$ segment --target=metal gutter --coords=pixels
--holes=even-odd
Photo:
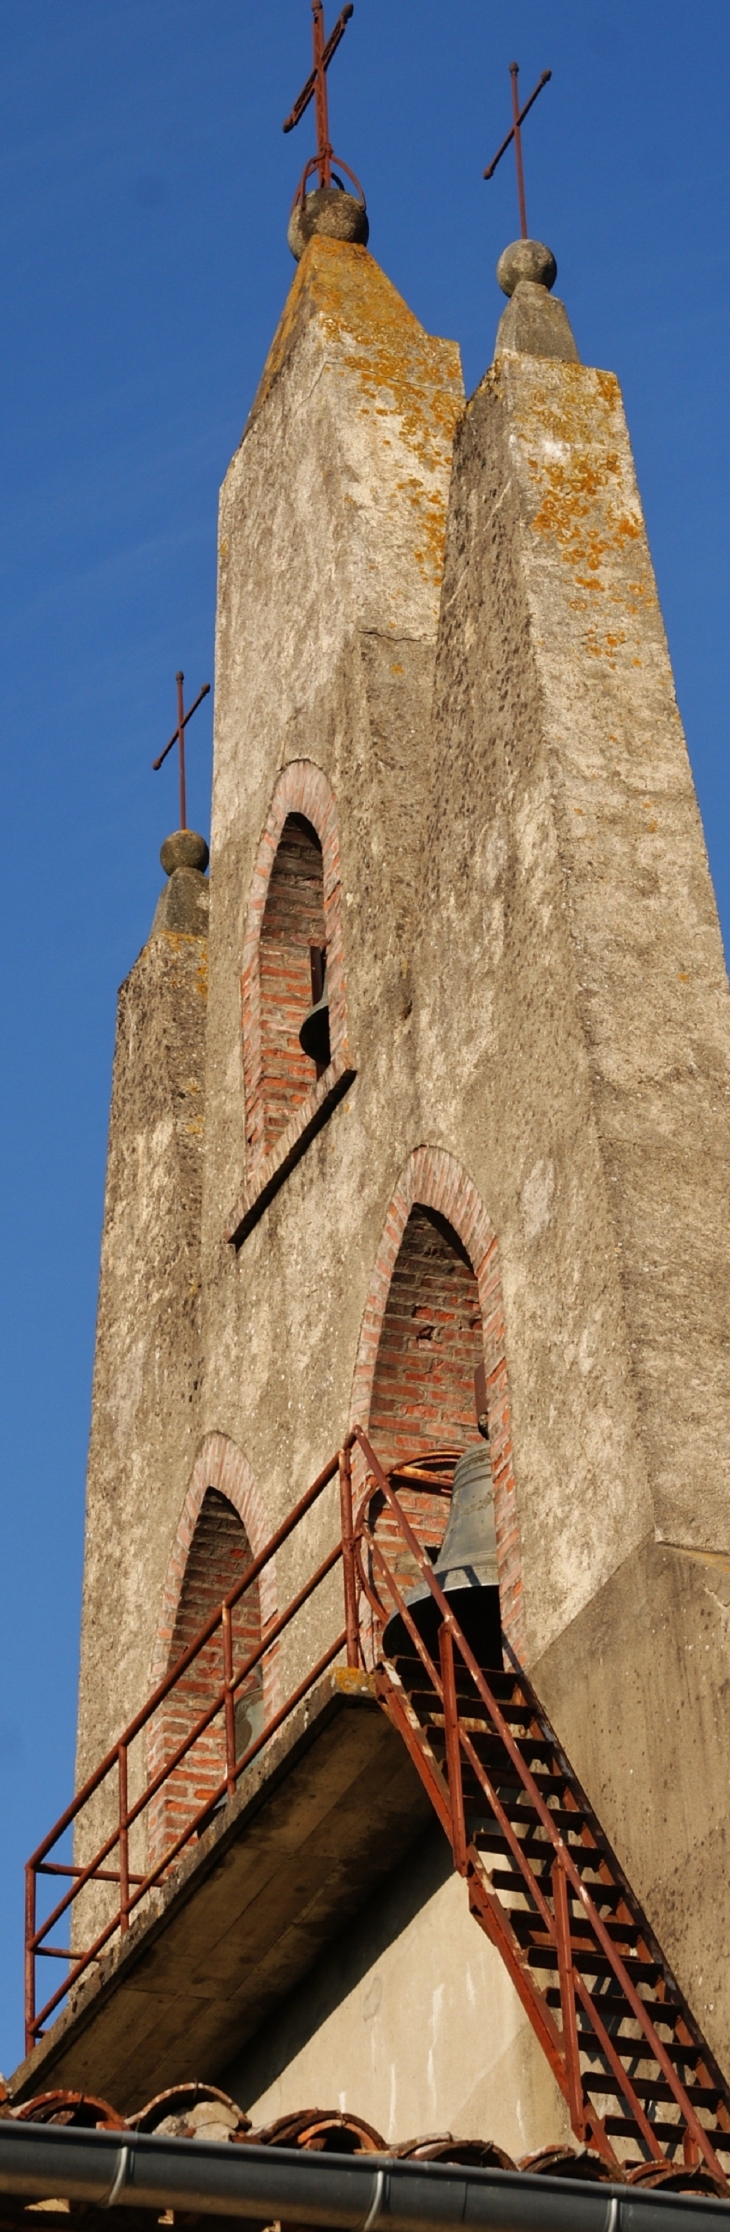
[[[453,2232],[458,2225],[476,2232],[698,2232],[710,2219],[730,2229],[730,2202],[542,2176],[373,2157],[356,2157],[145,2135],[31,2125],[0,2118],[0,2193],[27,2200],[59,2198],[98,2206],[180,2211],[334,2228],[339,2232]]]

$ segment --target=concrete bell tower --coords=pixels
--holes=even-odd
[[[147,945],[120,996],[89,1473],[78,1768],[81,1783],[356,1423],[384,1465],[475,1440],[474,1370],[482,1375],[494,1492],[502,1619],[717,2056],[730,2061],[730,1994],[725,1980],[730,1381],[727,1334],[730,999],[709,872],[617,380],[581,363],[548,250],[523,242],[499,264],[507,301],[491,366],[467,403],[456,344],[428,336],[368,252],[359,215],[348,239],[334,188],[296,221],[297,274],[221,495],[211,863],[177,857]],[[488,2134],[515,2157],[568,2136],[567,2110],[498,1953],[476,1929],[444,1839],[384,1750],[377,1774],[351,1771],[314,1821],[302,1722],[295,1801],[246,1860],[247,1810],[212,1827],[135,1938],[35,2053],[24,2086],[52,2067],[128,2105],[180,2073],[221,2082],[260,2123],[316,2097],[356,2107],[394,2143],[416,2129]],[[253,2018],[266,1871],[277,1836],[302,1874],[299,1914],[278,1932]],[[249,1818],[284,1781],[284,1752],[263,1753]],[[327,1012],[315,1059],[301,1046],[301,1025],[324,988]],[[214,1887],[234,1878],[238,1904],[216,1936]],[[333,1630],[329,1600],[306,1629],[312,1659]],[[357,1900],[378,1800],[378,1872]],[[180,1927],[189,1929],[163,1987],[165,1930]],[[271,1710],[265,1680],[245,1702],[252,1728]],[[353,1841],[335,1864],[331,1824],[348,1816]],[[284,1552],[276,1585],[293,1587],[297,1558]],[[362,1675],[362,1730],[377,1707]]]

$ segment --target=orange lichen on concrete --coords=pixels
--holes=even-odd
[[[570,609],[586,616],[585,648],[590,656],[614,662],[621,648],[636,634],[631,625],[649,608],[656,611],[658,601],[624,425],[619,386],[614,375],[567,363],[543,363],[523,358],[518,369],[502,364],[492,375],[496,392],[505,398],[516,425],[531,493],[528,510],[529,530],[538,547],[552,545],[571,577]],[[597,593],[607,598],[605,634],[595,627]],[[631,552],[631,579],[627,581],[625,560]]]
[[[302,258],[266,363],[253,408],[260,409],[304,324],[319,316],[328,340],[345,346],[349,368],[358,372],[363,390],[379,413],[398,412],[404,439],[421,453],[425,466],[442,464],[445,445],[450,449],[464,400],[458,344],[429,335],[365,248],[314,237]]]
[[[378,419],[378,442],[390,447],[381,422],[395,419],[398,438],[413,454],[415,473],[397,486],[411,501],[418,520],[419,546],[414,553],[421,570],[437,580],[442,572],[446,521],[445,488],[425,485],[426,477],[437,475],[441,481],[449,468],[456,426],[464,405],[459,345],[429,335],[365,248],[314,237],[300,262],[262,377],[249,423],[256,417],[304,327],[316,318],[336,376],[355,380],[360,391],[359,415]]]

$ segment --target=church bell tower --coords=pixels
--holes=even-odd
[[[220,499],[210,877],[203,841],[178,831],[163,851],[168,880],[148,942],[120,993],[91,1434],[79,1720],[76,1864],[88,1870],[86,1941],[107,1913],[92,1862],[116,1817],[95,1770],[160,1693],[151,1720],[130,1737],[127,1866],[144,1891],[30,2052],[18,2089],[79,2082],[130,2112],[182,2074],[219,2084],[260,2127],[318,2097],[361,2112],[392,2147],[416,2130],[488,2136],[513,2159],[578,2140],[616,2164],[635,2141],[626,2105],[594,2107],[612,2056],[579,2013],[571,2046],[567,1976],[581,1961],[560,1872],[574,1806],[591,1840],[607,1935],[675,2011],[669,2051],[730,2123],[719,2065],[730,2063],[726,1796],[730,1402],[727,1335],[730,1006],[718,921],[618,382],[581,361],[550,250],[523,238],[500,258],[504,307],[491,364],[466,400],[457,344],[428,335],[369,253],[362,189],[339,172],[322,111],[313,186],[305,174],[289,226],[298,268]],[[500,1691],[533,1741],[532,1790],[566,1775],[545,1927],[569,1933],[537,2012],[541,1956],[525,1893],[499,1922],[507,1858],[470,1859],[498,1817],[472,1794],[451,1843],[427,1782],[453,1792],[454,1754],[437,1750],[449,1715],[432,1711],[418,1761],[380,1653],[373,1601],[393,1482],[436,1574],[455,1466],[480,1443],[488,1452],[490,1573],[505,1642]],[[329,1550],[382,1477],[359,1610],[342,1602]],[[220,1628],[250,1671],[186,1754],[186,1734],[222,1679],[215,1617],[250,1569],[255,1580]],[[321,103],[328,49],[316,6],[314,86]],[[322,1576],[286,1631],[281,1617],[314,1567]]]

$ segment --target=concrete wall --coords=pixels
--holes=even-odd
[[[470,403],[456,445],[436,691],[436,753],[424,938],[416,965],[421,1068],[427,1128],[461,1156],[485,1192],[500,1239],[528,1664],[547,1707],[720,2059],[730,2055],[730,1996],[718,1982],[718,1953],[726,1932],[727,1580],[730,1353],[728,1345],[730,1001],[713,894],[618,388],[611,374],[504,353]]]
[[[142,1702],[149,1689],[151,1640],[158,1622],[171,1543],[180,1514],[181,1488],[192,1468],[200,1435],[201,1354],[200,1229],[202,1177],[207,956],[206,937],[162,931],[150,938],[119,994],[106,1187],[88,1473],[77,1760],[77,1781],[83,1781]]]
[[[265,1520],[274,1525],[368,1405],[401,1208],[423,1199],[454,1224],[476,1271],[491,1383],[505,1613],[576,1766],[720,2055],[730,2050],[730,2001],[717,1970],[723,1938],[727,1538],[727,1102],[730,1013],[716,914],[617,386],[605,373],[503,352],[464,415],[456,349],[426,336],[364,250],[315,240],[306,251],[221,503],[202,1234],[202,1384],[192,1350],[157,1328],[184,1318],[188,1259],[160,1300],[150,1267],[193,1231],[198,1196],[167,1203],[161,1240],[144,1189],[123,1213],[137,1286],[104,1270],[89,1512],[112,1502],[121,1591],[100,1520],[90,1519],[83,1696],[91,1701],[99,1666],[119,1662],[119,1682],[81,1716],[83,1759],[146,1693],[169,1557],[200,1437],[226,1435],[257,1483]],[[340,2094],[391,2133],[476,2120],[514,2150],[561,2135],[564,2117],[512,1995],[455,1884],[425,1882],[407,1920],[397,1899],[330,1963],[237,2077],[258,2114]],[[333,800],[348,1051],[354,1081],[237,1250],[226,1236],[247,1184],[240,975],[252,880],[277,780],[309,766]],[[116,1156],[127,1169],[160,1089],[139,1067],[114,1102],[105,1263],[112,1261]],[[157,1361],[147,1395],[123,1412],[113,1388],[137,1341]],[[308,1649],[335,1614],[330,1602],[302,1639]],[[480,1980],[472,2026],[467,1976]]]
[[[221,2073],[221,2082],[246,2109],[257,2126],[310,2101],[361,2113],[390,2144],[427,2131],[491,2138],[515,2159],[552,2141],[571,2143],[566,2109],[498,1954],[469,1917],[463,1885],[451,1871],[451,1855],[440,1830],[434,1826],[349,1933],[324,1958],[287,2007],[246,2053]]]

